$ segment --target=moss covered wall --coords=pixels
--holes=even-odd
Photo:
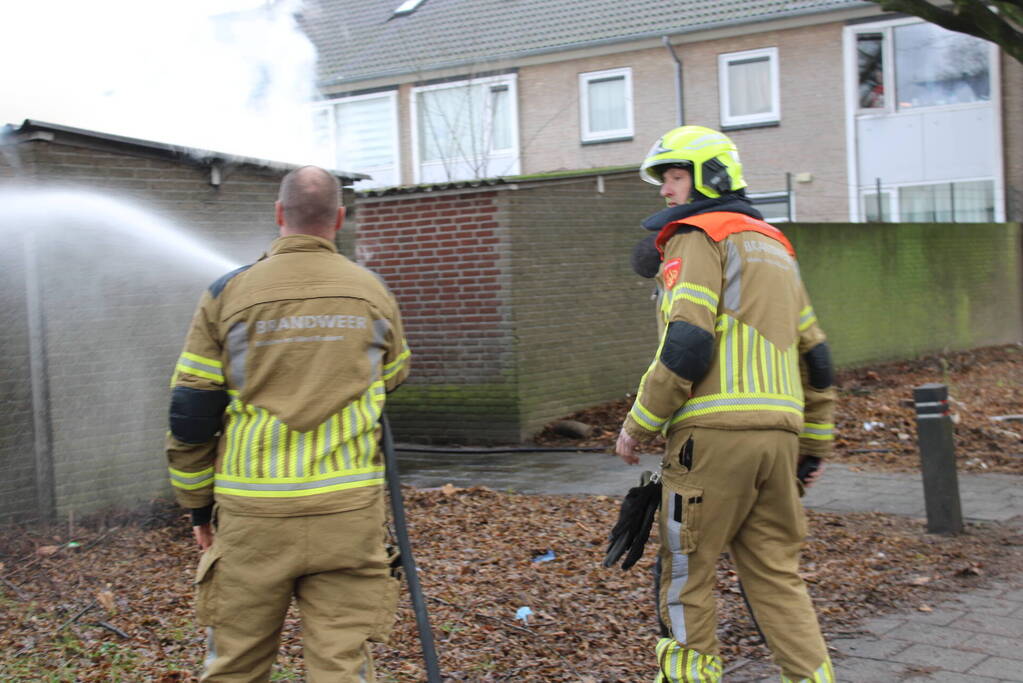
[[[408,383],[388,401],[400,440],[424,442],[504,443],[528,439],[549,422],[577,410],[634,393],[656,345],[652,281],[639,278],[629,266],[632,246],[645,235],[638,223],[658,207],[657,191],[639,180],[633,170],[607,169],[603,172],[518,179],[493,186],[359,198],[359,248],[380,254],[367,260],[386,278],[403,307],[414,367]],[[941,351],[1023,340],[1021,229],[1018,224],[783,224],[796,248],[804,278],[839,365],[850,366]]]
[[[1021,225],[1017,224],[846,224],[826,223],[782,225],[796,248],[803,276],[822,325],[829,336],[836,364],[850,367],[872,361],[909,358],[928,352],[1014,342],[1023,338],[1023,295],[1021,291]]]

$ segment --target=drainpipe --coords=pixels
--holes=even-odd
[[[662,41],[675,63],[675,81],[677,108],[676,125],[680,126],[684,125],[683,87],[682,74],[682,62],[677,55],[667,36],[663,36]]]
[[[55,493],[55,471],[53,457],[49,386],[43,296],[38,256],[36,228],[24,232],[23,250],[25,267],[26,302],[29,344],[29,370],[33,416],[33,429],[34,439],[33,456],[35,468],[36,500],[36,512],[40,521],[52,521],[55,517],[56,506]]]

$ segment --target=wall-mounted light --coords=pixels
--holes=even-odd
[[[215,162],[210,165],[209,170],[210,173],[209,178],[209,184],[214,187],[219,187],[222,182],[222,167],[220,163]]]

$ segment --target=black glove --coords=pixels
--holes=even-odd
[[[626,557],[621,566],[622,570],[630,569],[642,556],[661,497],[661,485],[659,475],[649,476],[650,472],[645,472],[642,479],[648,483],[630,489],[622,503],[618,519],[609,536],[609,544],[602,566],[611,568],[628,549]]]
[[[807,455],[803,457],[797,468],[797,477],[799,481],[805,484],[809,476],[819,468],[821,460],[820,457]]]

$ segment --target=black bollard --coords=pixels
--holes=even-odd
[[[962,530],[962,516],[953,441],[953,426],[949,411],[947,386],[937,383],[929,383],[915,388],[913,392],[917,417],[918,442],[920,453],[928,532],[942,534],[959,534]]]

